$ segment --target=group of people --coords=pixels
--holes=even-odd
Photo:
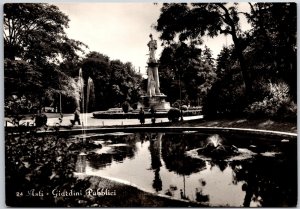
[[[140,123],[143,125],[145,122],[145,113],[143,108],[142,107],[140,108],[139,117]],[[150,110],[151,116],[151,120],[152,124],[154,124],[156,119],[155,116],[156,111],[155,110],[152,106]]]
[[[80,118],[80,113],[79,108],[77,108],[74,113],[74,120],[71,120],[72,125],[76,125],[75,124],[77,121],[78,125],[81,125]],[[140,123],[143,125],[145,122],[145,113],[143,108],[142,107],[140,108],[139,117]],[[151,120],[152,124],[154,124],[156,120],[155,115],[156,112],[154,108],[152,106],[150,110],[151,116]]]

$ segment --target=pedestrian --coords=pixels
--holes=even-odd
[[[139,113],[139,119],[141,124],[143,125],[145,122],[145,117],[143,108],[141,106]]]
[[[77,121],[79,126],[80,124],[81,126],[80,117],[80,113],[79,108],[76,108],[75,112],[74,113],[74,117],[73,124],[74,126]]]
[[[154,107],[151,107],[150,111],[151,115],[151,120],[152,124],[154,124],[156,119],[155,116],[155,111]]]

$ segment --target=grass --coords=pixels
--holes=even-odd
[[[92,176],[93,177],[85,177],[85,180],[88,180],[91,184],[90,188],[107,189],[110,191],[115,192],[115,196],[98,196],[90,197],[93,201],[92,207],[189,207],[204,206],[199,203],[193,202],[182,201],[160,196],[150,193],[142,191],[134,187],[114,181],[109,180],[104,178]],[[88,205],[84,205],[85,207]]]
[[[220,119],[204,120],[206,119],[196,121],[192,121],[180,122],[174,125],[179,126],[190,126],[194,127],[198,126],[211,127],[221,127],[240,128],[247,128],[252,129],[269,130],[286,132],[297,133],[297,124],[295,120],[295,122],[287,121],[278,121],[270,119],[253,119],[239,118],[237,119]]]

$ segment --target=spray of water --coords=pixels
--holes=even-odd
[[[87,90],[86,94],[86,98],[85,100],[84,87],[84,80],[82,74],[82,69],[79,70],[78,86],[80,94],[80,97],[78,101],[78,108],[80,108],[81,115],[80,113],[80,119],[82,122],[82,133],[84,137],[86,133],[87,120],[87,116],[89,104],[90,94],[93,87],[93,81],[89,76],[88,80],[87,85],[86,91]],[[83,140],[85,141],[85,136]]]
[[[81,67],[79,71],[78,84],[80,94],[80,98],[78,102],[79,106],[77,107],[79,108],[81,113],[85,112],[84,111],[84,82],[82,74],[82,70]],[[84,124],[82,116],[84,114],[80,114],[80,120],[82,121],[81,125],[82,123],[82,129],[84,135]]]
[[[82,69],[79,70],[78,85],[79,94],[78,103],[78,107],[80,110],[80,117],[82,128],[82,142],[85,143],[86,141],[86,131],[87,121],[87,117],[89,102],[91,88],[93,88],[93,82],[91,78],[89,76],[88,80],[87,85],[86,99],[85,100],[84,87],[84,80],[82,74]],[[85,149],[83,149],[83,150],[78,156],[78,172],[83,173],[85,173],[86,161],[86,156]]]
[[[219,147],[217,146],[222,145],[222,141],[221,137],[217,134],[213,135],[208,138],[208,143],[210,143],[214,145],[214,147]]]
[[[87,94],[86,98],[87,96],[86,101],[86,113],[88,113],[88,111],[90,100],[92,88],[94,87],[93,81],[89,76],[87,84],[87,92],[86,96]],[[87,124],[87,121],[86,122]]]

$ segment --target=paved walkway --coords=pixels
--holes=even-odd
[[[98,119],[93,117],[92,113],[84,113],[80,114],[80,118],[81,122],[83,122],[84,126],[94,127],[113,126],[119,126],[136,125],[140,125],[140,123],[138,119]],[[73,115],[67,115],[69,116],[64,116],[61,125],[64,126],[70,126],[71,124],[70,120],[71,120],[75,119]],[[47,123],[48,126],[55,126],[59,123],[59,119],[57,118],[48,118]],[[186,121],[191,120],[202,119],[204,115],[199,115],[197,116],[187,116],[183,117],[185,122]],[[156,123],[162,123],[169,122],[168,118],[156,118]],[[28,123],[33,125],[34,121],[29,119],[27,120],[23,120],[20,122],[26,124]],[[145,120],[145,124],[151,124],[151,120],[150,118],[146,118]],[[7,126],[14,126],[10,123],[7,123]],[[73,127],[83,127],[78,125],[77,124]]]

